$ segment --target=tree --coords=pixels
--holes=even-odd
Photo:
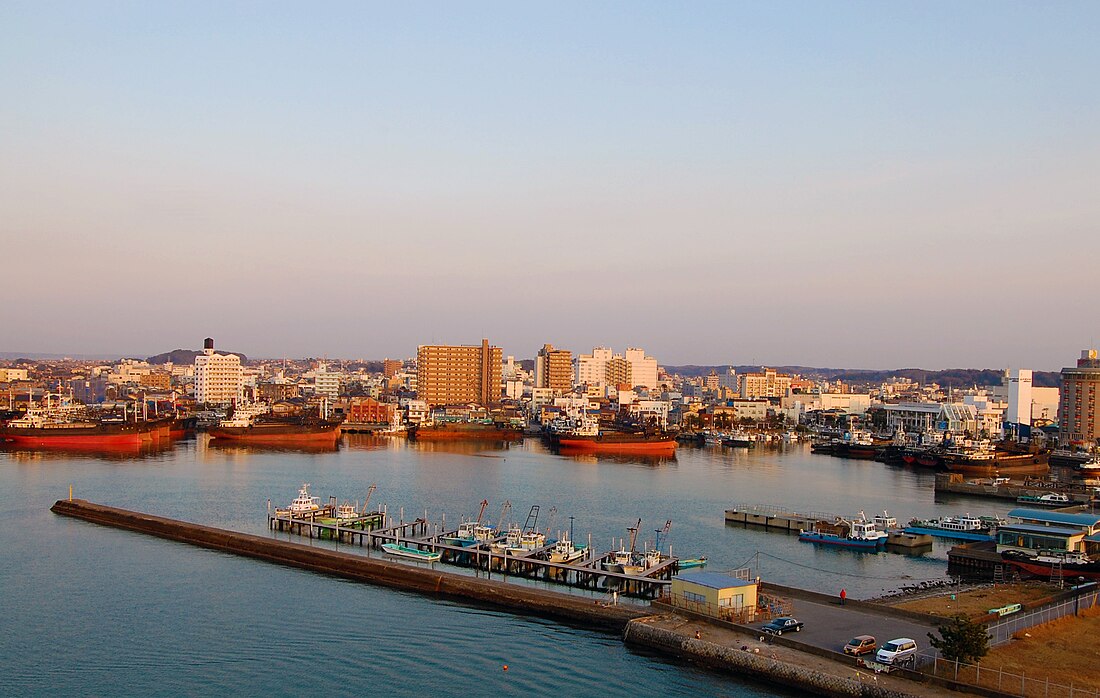
[[[939,638],[928,632],[931,646],[939,651],[945,659],[967,662],[977,661],[984,657],[989,651],[989,635],[984,624],[975,622],[961,615],[957,615],[944,624],[937,627]]]

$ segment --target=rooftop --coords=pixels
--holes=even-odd
[[[1015,508],[1008,513],[1008,517],[1030,521],[1038,521],[1071,525],[1085,527],[1094,527],[1100,525],[1100,515],[1083,513],[1071,513],[1025,508]]]
[[[681,574],[674,578],[686,582],[696,584],[710,588],[717,589],[745,586],[756,583],[754,581],[741,579],[725,574],[717,572],[697,572],[689,574]]]

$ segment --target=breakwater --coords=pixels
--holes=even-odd
[[[515,612],[551,618],[608,630],[621,631],[629,621],[648,614],[644,608],[631,605],[606,605],[584,597],[397,563],[181,521],[74,499],[57,501],[51,508],[54,513],[116,528],[353,580],[436,596],[489,605]]]

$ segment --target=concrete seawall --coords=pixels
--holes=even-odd
[[[873,682],[867,682],[782,661],[733,647],[684,636],[652,623],[648,618],[629,621],[623,635],[624,642],[645,647],[693,661],[699,664],[745,676],[764,682],[781,685],[821,695],[840,697],[890,698],[915,698],[915,694],[888,689]]]
[[[498,581],[466,576],[319,548],[101,505],[81,500],[58,500],[51,509],[54,513],[98,524],[146,534],[166,539],[368,583],[437,596],[489,605],[514,612],[557,619],[606,630],[621,631],[630,620],[647,615],[646,609],[628,605],[606,606],[587,598]]]

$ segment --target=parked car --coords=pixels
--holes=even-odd
[[[761,628],[763,632],[769,633],[777,635],[781,635],[785,632],[797,632],[802,629],[803,623],[791,617],[781,617],[772,620]]]
[[[876,661],[882,664],[893,665],[903,665],[915,661],[915,655],[918,649],[917,644],[912,638],[897,638],[883,644],[878,650],[876,654]]]
[[[876,639],[870,635],[860,635],[851,639],[843,648],[844,653],[853,656],[860,656],[874,653],[877,648]]]

